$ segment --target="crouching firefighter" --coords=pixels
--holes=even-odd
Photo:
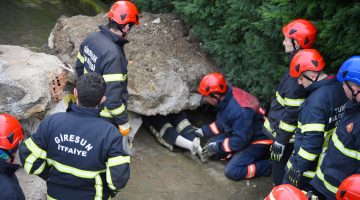
[[[222,74],[214,72],[209,74],[202,78],[198,90],[205,102],[213,106],[217,109],[217,114],[215,122],[207,125],[203,125],[197,132],[201,132],[205,137],[210,138],[203,149],[203,157],[217,160],[231,158],[225,169],[225,175],[232,180],[242,180],[264,175],[270,175],[270,162],[268,159],[269,146],[273,143],[262,132],[264,110],[261,108],[257,99],[244,91],[227,84]]]
[[[144,126],[149,129],[151,133],[155,136],[158,142],[166,147],[171,151],[175,150],[177,146],[178,147],[189,150],[193,156],[196,154],[201,158],[202,149],[200,145],[200,139],[196,133],[194,128],[188,120],[185,113],[182,112],[178,114],[170,114],[166,116],[161,115],[149,116],[144,116],[143,118],[144,122]]]
[[[57,113],[46,118],[41,122],[36,132],[20,146],[20,159],[27,173],[37,175],[45,180],[47,184],[47,191],[48,199],[73,200],[86,200],[90,199],[103,200],[115,195],[118,190],[125,187],[128,181],[130,173],[130,157],[124,153],[122,145],[122,137],[117,128],[110,123],[99,118],[101,109],[96,107],[106,99],[105,95],[106,85],[102,76],[96,73],[88,73],[78,78],[74,94],[77,100],[77,104],[71,104],[65,113]]]
[[[321,164],[323,157],[327,150],[328,143],[338,123],[343,115],[345,104],[347,100],[341,85],[332,74],[330,76],[323,72],[325,65],[323,58],[317,50],[313,49],[305,49],[298,52],[291,61],[290,68],[290,75],[298,79],[298,83],[302,85],[309,93],[309,95],[300,107],[298,120],[298,126],[295,134],[294,151],[288,162],[285,170],[284,183],[290,183],[301,189],[308,190],[311,188],[308,182],[314,178],[316,168]]]

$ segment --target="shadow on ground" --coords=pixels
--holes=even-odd
[[[192,156],[189,152],[183,153],[177,153],[171,152],[166,148],[157,143],[154,137],[145,129],[141,128],[137,134],[134,143],[136,153],[131,159],[131,176],[128,184],[124,190],[118,193],[115,199],[130,200],[217,200],[221,199],[232,200],[263,200],[272,188],[271,177],[265,177],[258,178],[248,181],[243,181],[235,182],[228,179],[223,174],[225,163],[211,161],[205,164],[201,163],[197,157]]]

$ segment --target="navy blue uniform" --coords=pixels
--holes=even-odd
[[[287,163],[286,172],[284,179],[284,183],[290,183],[287,176],[287,172],[292,166],[303,173],[303,177],[299,187],[306,189],[310,180],[315,176],[315,171],[319,162],[320,164],[324,153],[326,152],[329,140],[334,131],[336,126],[343,115],[345,106],[347,99],[341,84],[331,75],[327,78],[313,83],[308,87],[306,88],[310,93],[300,108],[298,127],[295,134],[294,152]]]
[[[127,66],[128,62],[125,56],[123,47],[128,41],[116,35],[104,26],[100,26],[100,31],[89,34],[85,39],[80,46],[79,52],[77,56],[76,66],[76,70],[78,77],[87,72],[95,72],[102,75],[106,83],[106,91],[105,95],[106,97],[105,106],[101,113],[101,116],[108,121],[116,125],[122,125],[128,123],[127,106],[128,95],[127,86]]]
[[[15,164],[6,163],[4,160],[0,160],[0,199],[7,200],[25,200],[25,197],[15,174],[16,170],[20,167],[19,165]]]
[[[36,132],[21,145],[19,154],[25,170],[28,174],[35,174],[47,181],[47,190],[49,198],[69,200],[108,199],[111,194],[124,187],[127,183],[130,173],[130,157],[124,153],[122,146],[122,137],[116,127],[109,123],[99,118],[100,110],[96,109],[78,107],[77,105],[71,104],[66,113],[58,113],[46,118],[40,124]]]
[[[298,110],[300,106],[304,101],[306,97],[306,92],[303,86],[298,84],[297,79],[290,76],[288,70],[283,76],[278,86],[277,87],[276,94],[271,103],[271,106],[268,117],[264,124],[264,134],[271,135],[270,137],[279,143],[285,145],[285,149],[282,158],[278,161],[272,161],[272,165],[273,181],[276,186],[282,184],[283,178],[285,173],[285,169],[286,163],[291,155],[293,148],[293,143],[294,141],[293,136],[295,131],[297,127],[298,117]]]
[[[224,100],[220,101],[216,107],[217,111],[216,121],[208,125],[201,126],[205,137],[213,137],[208,141],[216,141],[220,147],[215,157],[220,158],[228,158],[235,154],[228,164],[225,170],[226,176],[234,180],[239,180],[263,175],[267,173],[270,165],[270,163],[267,159],[270,141],[262,132],[263,120],[263,116],[257,113],[253,106],[241,102],[244,92],[240,89],[229,86]],[[250,103],[257,103],[257,99],[247,102]]]
[[[311,185],[318,191],[325,195],[327,199],[335,199],[337,190],[342,181],[349,176],[353,174],[360,174],[360,103],[348,102],[346,107],[345,114],[337,128],[336,132],[329,143],[328,149],[322,163],[320,168],[317,169],[315,178],[311,181]]]

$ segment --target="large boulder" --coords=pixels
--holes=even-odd
[[[176,113],[182,110],[196,108],[200,103],[200,97],[196,92],[197,85],[201,77],[207,73],[215,70],[207,59],[205,54],[201,52],[200,48],[198,43],[191,40],[185,35],[186,31],[181,22],[175,14],[158,14],[142,13],[140,17],[140,25],[134,28],[128,36],[130,43],[125,46],[126,55],[129,61],[128,69],[129,85],[128,83],[129,97],[129,110],[140,114],[148,115]],[[49,38],[49,45],[53,50],[54,54],[58,56],[62,61],[75,65],[76,57],[80,44],[89,32],[96,31],[99,24],[106,24],[107,20],[104,14],[100,14],[94,17],[76,16],[70,18],[60,17]],[[75,77],[68,79],[74,82]]]
[[[42,53],[36,53],[22,47],[6,45],[0,45],[0,96],[2,97],[0,100],[0,112],[5,112],[13,115],[19,119],[27,119],[34,116],[42,115],[51,101],[48,78],[51,71],[58,73],[62,72],[60,67],[61,61],[55,56]]]

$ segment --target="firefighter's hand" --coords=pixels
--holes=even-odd
[[[201,128],[195,127],[194,126],[195,131],[194,131],[197,136],[199,137],[203,137],[204,135],[204,134]]]
[[[112,199],[113,198],[116,196],[116,195],[118,191],[112,190],[111,191],[110,195]]]
[[[207,143],[204,147],[202,153],[202,155],[204,159],[208,159],[216,154],[219,150],[219,146],[217,142],[209,142],[211,143]]]
[[[281,157],[282,158],[285,147],[286,146],[282,144],[277,142],[276,140],[275,142],[271,147],[270,149],[271,153],[271,159],[275,161],[280,161]]]
[[[295,166],[291,166],[291,167],[288,172],[288,177],[292,184],[297,187],[299,186],[302,176],[303,172],[302,172],[294,167]]]
[[[122,125],[117,126],[119,127],[119,129],[120,133],[124,136],[126,136],[130,133],[131,129],[130,125],[128,124],[130,123],[126,123]]]

